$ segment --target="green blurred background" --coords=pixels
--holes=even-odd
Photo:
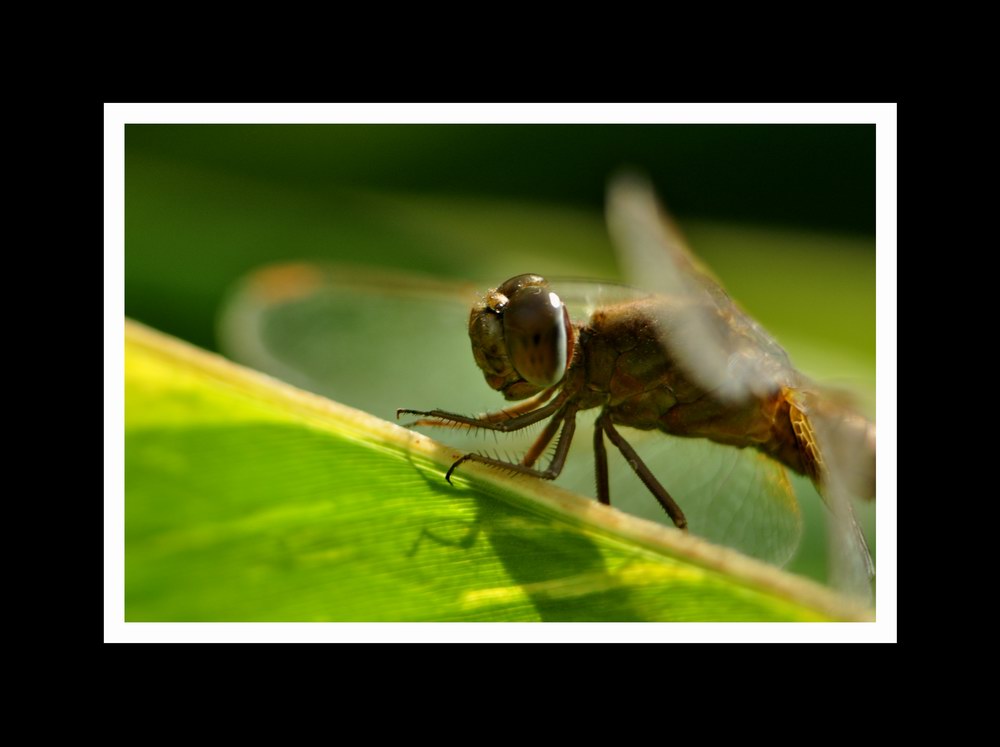
[[[808,373],[846,383],[863,394],[874,416],[875,334],[875,127],[870,125],[125,125],[125,314],[208,349],[217,349],[215,326],[219,307],[235,280],[264,263],[286,260],[328,260],[392,268],[493,285],[521,271],[618,279],[619,275],[602,219],[607,177],[625,165],[646,171],[692,243],[730,292],[788,348],[794,362]],[[792,569],[822,578],[822,523],[816,506],[805,505],[808,532],[803,550]]]
[[[850,234],[867,240],[868,249],[874,251],[875,126],[771,125],[501,125],[127,125],[126,130],[126,314],[211,349],[214,345],[213,320],[221,294],[234,278],[260,263],[279,259],[328,258],[403,267],[468,279],[476,248],[442,247],[442,236],[408,224],[396,205],[380,206],[365,199],[372,193],[434,199],[432,219],[442,223],[467,219],[470,200],[512,202],[591,212],[599,221],[607,176],[626,164],[645,170],[681,222],[741,223]],[[595,266],[614,273],[613,258]],[[573,247],[552,246],[552,252],[574,252]],[[711,248],[695,245],[701,255]]]

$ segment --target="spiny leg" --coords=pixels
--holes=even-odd
[[[530,412],[543,405],[550,400],[560,387],[560,383],[530,398],[507,409],[485,413],[476,417],[476,421],[492,423],[509,421],[520,415]],[[428,419],[421,419],[408,425],[414,426],[447,426],[453,423],[452,419],[447,421]],[[407,409],[397,410],[397,419],[402,413],[419,414],[426,414],[421,412]]]
[[[521,461],[521,465],[528,467],[532,467],[559,430],[565,413],[557,413],[546,425],[543,431],[529,449]]]
[[[562,471],[575,430],[575,418],[577,410],[576,406],[566,405],[554,418],[555,422],[564,421],[553,458],[547,470],[539,470],[527,465],[512,463],[472,453],[465,455],[454,463],[446,474],[446,479],[450,484],[450,478],[455,469],[461,464],[468,461],[473,461],[517,473],[524,474],[548,480],[554,480]]]
[[[612,424],[610,418],[606,413],[602,413],[595,422],[595,427],[606,432],[610,440],[621,452],[629,464],[660,504],[678,528],[686,530],[687,522],[683,512],[667,491],[659,482],[634,450],[617,431]]]
[[[479,417],[494,422],[502,422],[505,420],[510,420],[517,416],[530,412],[542,406],[552,398],[562,385],[560,381],[560,383],[528,399],[509,408],[491,413],[486,413]]]
[[[411,414],[434,418],[447,423],[454,423],[503,432],[516,431],[545,419],[560,409],[567,397],[561,395],[548,404],[535,410],[512,417],[505,417],[504,412],[492,413],[478,417],[470,417],[441,410],[421,411],[406,409],[398,409],[396,413],[397,418],[403,414]],[[434,421],[417,421],[416,425],[441,425],[442,423]]]

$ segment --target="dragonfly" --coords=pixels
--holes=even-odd
[[[689,248],[647,181],[630,173],[615,178],[609,186],[605,218],[630,285],[545,279],[535,274],[518,275],[489,290],[371,270],[303,264],[264,268],[242,282],[227,303],[219,325],[222,348],[232,357],[304,387],[367,409],[384,406],[390,397],[421,399],[448,396],[454,409],[398,408],[396,415],[417,415],[414,427],[458,426],[465,452],[444,475],[448,482],[469,461],[540,479],[555,479],[580,492],[596,492],[598,501],[652,518],[648,507],[639,508],[632,480],[638,479],[666,522],[780,565],[793,555],[802,531],[801,515],[786,469],[809,478],[827,503],[834,583],[861,596],[868,594],[875,567],[851,504],[875,498],[875,428],[845,397],[817,385],[795,369],[779,344],[735,302]],[[465,383],[480,376],[514,406],[491,411],[466,393]],[[542,430],[518,448],[519,459],[473,442],[483,432],[511,438]],[[623,455],[628,471],[610,468],[605,438]],[[381,348],[392,350],[398,366],[365,357]],[[400,376],[408,365],[428,369],[424,376]],[[592,468],[576,454],[590,444]],[[353,350],[351,361],[337,357],[340,350]]]

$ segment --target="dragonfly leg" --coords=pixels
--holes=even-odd
[[[604,445],[603,434],[603,429],[599,424],[595,424],[594,435],[595,473],[596,477],[597,497],[599,502],[605,505],[610,505],[609,473],[608,468],[607,453]]]
[[[551,399],[562,385],[560,381],[560,383],[544,391],[539,394],[509,408],[495,412],[482,415],[481,419],[489,420],[492,422],[501,422],[505,420],[509,420],[516,416],[530,412],[542,406]]]
[[[632,447],[625,440],[614,427],[607,413],[603,412],[597,419],[595,423],[595,428],[606,433],[613,444],[618,448],[629,464],[660,504],[678,528],[686,529],[687,521],[681,509],[668,492],[659,482]],[[598,437],[595,435],[595,452]],[[607,479],[605,462],[605,479]],[[603,451],[603,442],[600,447]],[[602,488],[599,483],[598,490]],[[600,471],[598,479],[600,482]]]
[[[562,427],[552,461],[546,470],[539,470],[530,465],[537,459],[537,454],[527,463],[531,450],[522,463],[513,463],[474,453],[466,454],[453,464],[446,474],[446,479],[450,484],[450,478],[455,469],[461,464],[468,461],[477,462],[520,474],[524,474],[548,480],[554,480],[562,471],[575,430],[576,407],[565,406],[553,419],[554,425],[550,423],[543,434],[533,446],[532,451],[544,439],[546,445],[562,422]],[[539,447],[539,451],[544,450],[544,444]]]
[[[420,411],[408,409],[397,409],[396,414],[397,418],[403,414],[411,414],[437,419],[433,421],[418,421],[413,425],[439,425],[451,423],[467,425],[471,427],[507,432],[516,431],[545,419],[552,415],[561,408],[565,400],[565,396],[560,396],[547,405],[531,411],[522,413],[511,417],[508,410],[476,417],[470,417],[448,412],[442,410]],[[521,409],[515,407],[515,412]]]

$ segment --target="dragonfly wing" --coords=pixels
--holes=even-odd
[[[876,443],[875,425],[854,410],[848,395],[831,390],[822,390],[813,383],[792,393],[793,407],[804,415],[800,428],[805,429],[816,483],[827,506],[832,583],[844,591],[870,602],[872,580],[876,573],[869,547],[855,515],[853,503],[858,500],[873,500],[875,495]]]
[[[220,349],[231,358],[293,384],[391,420],[397,408],[405,406],[433,408],[468,409],[470,414],[484,410],[492,401],[468,348],[467,321],[472,301],[482,290],[408,274],[332,265],[298,263],[267,266],[247,275],[233,288],[223,306],[217,326]]]
[[[699,385],[727,401],[736,402],[773,392],[776,387],[794,385],[797,379],[786,353],[768,333],[733,301],[712,274],[690,251],[676,226],[657,199],[650,184],[636,175],[623,175],[613,180],[609,186],[607,204],[608,225],[626,276],[630,282],[646,291],[675,298],[670,318],[663,320],[664,344]]]
[[[657,432],[622,429],[622,433],[684,511],[691,532],[718,544],[732,547],[744,553],[781,566],[793,557],[801,540],[803,523],[798,501],[784,467],[752,449],[739,449],[702,439],[667,438]],[[663,512],[626,465],[612,456],[610,460],[612,505],[652,520],[665,521]]]

